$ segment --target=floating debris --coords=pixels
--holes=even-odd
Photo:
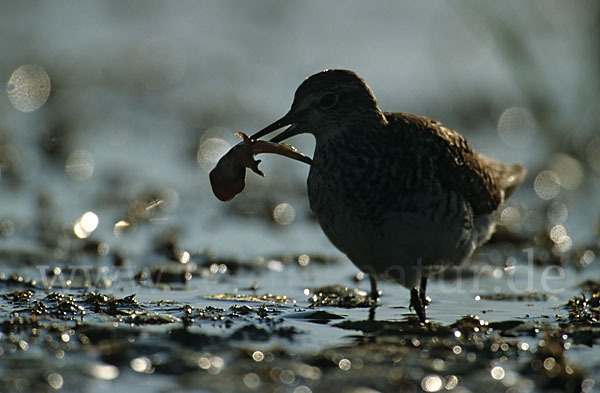
[[[376,302],[368,296],[367,292],[356,288],[350,288],[346,286],[338,285],[329,285],[309,290],[305,290],[305,294],[312,292],[313,295],[308,299],[311,308],[328,306],[329,307],[355,308],[360,307],[371,307],[377,304]]]
[[[213,294],[205,295],[204,298],[214,300],[222,300],[238,302],[264,302],[284,304],[291,303],[296,303],[292,300],[286,296],[280,295],[274,295],[269,293],[261,295],[248,294],[234,293],[221,293],[219,294]]]
[[[120,319],[124,322],[133,324],[138,325],[157,325],[170,324],[178,322],[181,322],[181,319],[175,316],[167,314],[154,312],[146,312],[132,311],[127,313],[127,315]]]
[[[600,321],[600,290],[592,293],[589,298],[584,294],[580,297],[575,297],[569,300],[566,305],[569,311],[569,321],[572,323],[585,324],[583,325],[590,324],[597,325]]]

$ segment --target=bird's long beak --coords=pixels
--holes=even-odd
[[[290,111],[280,119],[271,124],[254,134],[249,138],[253,139],[257,139],[268,134],[273,132],[281,128],[289,125],[289,127],[282,132],[271,139],[269,141],[277,143],[297,134],[296,129],[296,125],[293,121],[291,111]]]

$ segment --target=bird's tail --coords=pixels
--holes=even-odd
[[[516,163],[510,164],[506,164],[482,155],[478,156],[485,161],[488,167],[492,170],[492,175],[496,180],[504,192],[504,199],[508,198],[518,187],[525,179],[527,172],[526,168],[522,164]]]

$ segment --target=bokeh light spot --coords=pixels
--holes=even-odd
[[[35,64],[27,64],[19,67],[12,73],[7,83],[7,94],[10,102],[16,109],[22,112],[29,112],[37,110],[45,104],[49,96],[51,88],[50,78],[42,66]]]
[[[564,239],[567,235],[567,231],[563,225],[556,225],[550,229],[550,237],[554,243],[559,243],[564,240]]]
[[[280,203],[274,208],[273,213],[273,217],[276,222],[281,225],[288,225],[294,221],[296,215],[295,210],[290,204],[286,203]]]
[[[279,380],[284,384],[288,385],[292,384],[295,380],[296,379],[294,371],[288,369],[286,370],[282,370],[280,374],[279,375]]]
[[[201,356],[198,360],[197,362],[199,367],[202,369],[206,370],[210,368],[211,364],[210,358],[206,356]]]
[[[457,376],[454,375],[450,375],[444,378],[444,389],[447,390],[452,390],[458,386],[458,384],[459,380]]]
[[[88,367],[87,373],[98,379],[107,380],[112,380],[116,379],[119,375],[119,370],[116,366],[105,364],[93,364]]]
[[[119,238],[123,233],[126,230],[131,226],[131,223],[125,220],[121,220],[114,224],[113,232],[115,236],[115,237]]]
[[[554,156],[550,161],[549,168],[552,172],[556,173],[560,180],[560,185],[568,190],[572,190],[578,188],[583,180],[584,174],[583,166],[579,162],[579,161],[568,155],[560,153]]]
[[[430,375],[422,379],[421,384],[422,389],[427,392],[436,392],[442,389],[443,385],[443,382],[441,378],[437,375]]]
[[[346,371],[350,370],[351,366],[351,361],[348,359],[344,359],[346,358],[342,359],[338,362],[338,366],[341,370]]]
[[[534,181],[534,190],[537,195],[541,198],[545,200],[549,200],[554,198],[559,195],[560,189],[560,179],[558,175],[554,172],[550,171],[541,171],[536,177]]]
[[[595,384],[595,380],[590,378],[591,379],[585,379],[581,384],[581,391],[585,393],[592,392],[593,388]]]
[[[303,267],[307,267],[310,262],[310,256],[306,254],[302,254],[300,255],[299,255],[297,260],[299,265]]]
[[[94,213],[90,211],[84,213],[81,218],[80,221],[83,229],[88,232],[93,232],[97,227],[99,223],[99,221],[98,216]]]
[[[547,210],[547,217],[549,222],[553,224],[562,224],[567,220],[568,216],[568,209],[567,205],[560,201],[553,201],[550,205]]]
[[[15,226],[12,220],[8,219],[3,219],[5,220],[0,221],[0,236],[4,237],[8,237],[12,236],[14,232]]]
[[[130,366],[135,372],[142,373],[151,373],[154,371],[150,360],[148,357],[142,356],[143,357],[138,357],[131,360],[130,362]]]
[[[197,160],[198,164],[202,167],[211,167],[230,149],[230,145],[224,140],[220,138],[212,137],[203,140],[200,144],[197,151]]]
[[[75,234],[78,238],[83,239],[88,237],[97,229],[99,222],[99,218],[94,212],[88,211],[82,215],[78,221],[74,225],[73,230]]]
[[[514,232],[518,231],[522,220],[521,218],[521,214],[518,209],[512,206],[506,206],[502,211],[500,215],[500,223],[506,227],[509,231]]]
[[[264,360],[264,354],[262,351],[256,350],[258,351],[254,351],[252,355],[253,360],[257,362],[262,362],[260,361]]]
[[[556,362],[555,358],[551,357],[547,357],[544,361],[543,363],[543,367],[547,370],[551,370],[555,367],[556,363]]]
[[[86,231],[85,232],[81,226],[81,224],[78,220],[74,225],[73,227],[73,231],[76,236],[81,239],[87,238],[90,235]]]
[[[596,256],[594,251],[592,250],[586,250],[583,254],[580,259],[580,262],[583,266],[591,264],[595,260]]]
[[[61,374],[55,373],[49,373],[47,377],[47,381],[51,388],[55,390],[59,390],[63,388],[64,380]]]
[[[110,251],[110,245],[107,243],[103,242],[99,244],[97,248],[98,255],[103,256],[107,256]]]
[[[191,256],[189,252],[184,250],[185,251],[180,251],[177,256],[178,261],[182,264],[187,264],[190,260]]]
[[[496,366],[491,369],[490,373],[493,379],[498,380],[502,380],[505,376],[505,370],[500,366]]]
[[[260,385],[260,378],[257,374],[253,372],[248,372],[250,373],[246,373],[243,377],[243,381],[246,386],[251,389],[257,389]]]
[[[566,235],[559,240],[561,241],[556,242],[555,247],[555,254],[558,254],[567,252],[571,249],[573,244],[572,241],[571,237],[567,235]]]
[[[91,153],[86,150],[80,149],[71,153],[68,158],[65,167],[65,172],[67,176],[73,180],[82,182],[88,180],[93,175],[94,169],[94,159]]]
[[[537,132],[537,123],[532,113],[526,109],[521,107],[512,107],[505,110],[501,115],[498,122],[498,132],[500,137],[505,144],[513,148],[520,149],[527,147],[533,140]]]

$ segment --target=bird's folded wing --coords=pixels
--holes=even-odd
[[[403,113],[393,113],[385,112],[384,114],[389,121],[396,123],[395,130],[403,134],[410,133],[419,133],[418,138],[415,134],[411,139],[418,142],[421,149],[425,150],[443,187],[448,190],[452,190],[465,197],[471,205],[475,215],[488,214],[496,210],[524,179],[526,172],[525,168],[519,164],[504,164],[500,162],[475,153],[464,137],[458,133],[444,126],[439,122],[420,116]]]

